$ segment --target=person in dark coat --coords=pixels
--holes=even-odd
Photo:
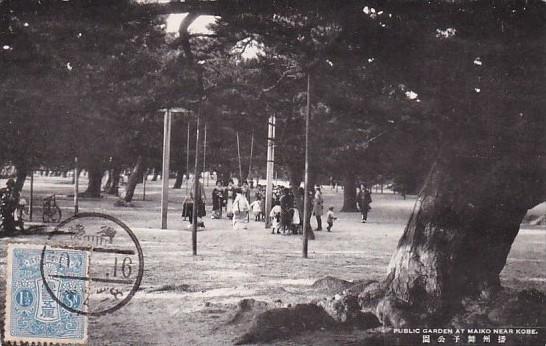
[[[298,188],[297,193],[295,197],[295,203],[296,207],[298,210],[300,218],[299,229],[300,232],[303,233],[304,213],[304,198],[305,192],[303,187],[299,187],[301,188]],[[311,200],[308,201],[311,202]]]
[[[201,218],[203,218],[206,214],[205,203],[206,205],[206,197],[204,187],[202,183],[197,179],[193,183],[191,190],[190,197],[193,201],[193,205],[191,218],[189,220],[191,224],[193,221],[193,212],[197,213],[198,220],[197,222],[199,227],[205,227],[203,222]],[[193,193],[195,190],[195,184],[197,184],[197,194],[193,197]]]
[[[190,225],[192,222],[193,208],[194,202],[193,197],[193,193],[190,192],[190,195],[185,197],[183,201],[183,209],[182,214],[183,220],[189,221]]]
[[[248,202],[250,202],[251,198],[251,194],[250,187],[247,181],[245,180],[243,183],[241,188],[242,192],[245,196]]]
[[[0,190],[0,204],[2,220],[2,226],[5,232],[8,233],[14,232],[16,229],[16,223],[14,217],[14,212],[16,209],[19,202],[19,193],[15,189],[15,182],[11,177],[6,183],[6,187],[1,189]]]
[[[213,206],[211,218],[216,219],[221,219],[222,217],[222,211],[224,203],[224,193],[222,183],[221,181],[217,181],[215,187],[212,192],[212,208]]]
[[[294,197],[290,193],[290,188],[283,188],[283,194],[280,199],[281,213],[281,225],[283,232],[290,231],[292,224],[292,215],[291,210],[294,206]]]
[[[364,184],[361,184],[359,193],[357,195],[357,204],[358,208],[361,213],[362,217],[361,221],[362,223],[366,223],[367,221],[368,213],[371,208],[370,205],[372,201],[371,194],[370,192]]]
[[[234,185],[232,180],[230,178],[230,180],[227,187],[224,191],[224,198],[226,209],[226,214],[229,219],[232,219],[233,215],[233,202],[236,196]]]
[[[323,203],[324,203],[320,186],[316,186],[315,189],[315,193],[313,201],[313,213],[316,218],[317,224],[317,231],[322,231],[322,218],[321,218],[324,212]]]

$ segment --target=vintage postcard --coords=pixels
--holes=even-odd
[[[0,342],[85,343],[92,345],[247,345],[516,346],[546,346],[546,0],[0,0],[0,332]]]

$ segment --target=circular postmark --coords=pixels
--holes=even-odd
[[[61,222],[49,235],[47,244],[43,248],[40,261],[40,271],[44,286],[51,298],[68,311],[83,315],[98,316],[116,311],[128,303],[132,298],[141,284],[144,268],[143,253],[139,242],[132,230],[123,222],[112,216],[100,213],[80,213]],[[85,268],[86,275],[82,275],[82,270],[75,272],[72,268]],[[63,280],[64,285],[58,285],[59,280]],[[84,255],[76,256],[75,251],[79,253]]]

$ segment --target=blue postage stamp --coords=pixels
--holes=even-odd
[[[85,307],[87,294],[87,282],[89,252],[66,248],[54,248],[48,247],[44,253],[44,246],[25,244],[9,244],[6,288],[5,340],[14,342],[57,343],[87,343],[87,315],[69,311],[65,306],[80,311],[86,311]]]

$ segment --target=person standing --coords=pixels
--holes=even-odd
[[[368,213],[371,208],[370,205],[372,201],[371,194],[370,192],[364,184],[360,184],[360,191],[358,192],[357,199],[357,206],[361,213],[361,220],[362,224],[367,222]]]
[[[190,192],[190,195],[185,197],[183,201],[183,209],[182,214],[183,220],[187,220],[191,225],[192,223],[193,208],[194,206],[193,194],[194,193]]]
[[[193,199],[194,200],[193,207],[193,212],[197,213],[198,220],[197,223],[199,227],[205,227],[204,223],[202,219],[206,214],[205,206],[206,202],[206,197],[204,187],[202,183],[201,183],[199,179],[195,179],[194,183],[191,189],[192,192],[197,191]],[[195,189],[195,184],[197,184],[197,189]],[[193,220],[193,214],[191,220]]]
[[[322,231],[322,220],[321,218],[323,214],[323,200],[321,191],[320,186],[317,185],[315,189],[315,193],[313,201],[313,214],[315,215],[317,223],[317,231]]]
[[[281,206],[279,205],[274,205],[271,210],[269,214],[269,216],[271,220],[272,230],[272,234],[276,233],[278,234],[282,233],[280,232],[281,224]]]
[[[242,192],[245,196],[248,202],[249,201],[250,203],[251,198],[251,194],[250,187],[247,181],[245,180],[242,185]]]
[[[230,179],[228,186],[225,190],[224,195],[224,199],[226,203],[226,214],[229,219],[232,219],[233,215],[233,209],[232,211],[233,202],[235,198],[235,192],[233,180]]]
[[[6,233],[11,233],[16,231],[16,223],[14,217],[14,212],[16,209],[19,202],[19,194],[15,188],[15,180],[11,178],[7,180],[5,188],[0,189],[0,204],[2,220],[2,226]]]
[[[215,187],[212,192],[212,204],[213,206],[211,218],[214,219],[221,219],[222,215],[222,210],[224,202],[224,193],[222,183],[221,181],[217,181]]]
[[[233,202],[233,230],[247,229],[247,225],[249,221],[249,215],[250,207],[247,199],[240,188],[235,189],[236,195],[235,199]]]
[[[292,226],[292,217],[291,210],[294,206],[294,199],[290,192],[290,188],[283,188],[283,194],[280,199],[281,213],[281,222],[283,233],[290,230]]]
[[[254,216],[256,222],[257,221],[263,221],[262,218],[263,212],[262,201],[259,199],[256,200],[250,204],[250,208]]]
[[[299,187],[296,194],[295,195],[295,205],[298,211],[300,221],[297,227],[299,232],[303,233],[303,229],[304,205],[304,197],[305,193],[303,187]]]

